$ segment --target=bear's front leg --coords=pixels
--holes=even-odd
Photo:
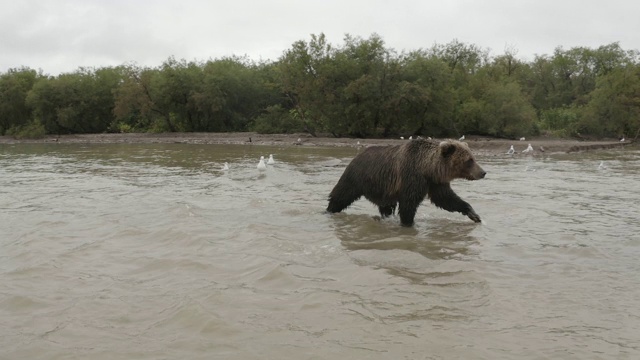
[[[477,223],[481,223],[481,219],[477,213],[476,214],[474,210],[469,204],[469,207],[468,212],[464,215],[466,215],[472,220]]]
[[[472,206],[457,196],[448,183],[446,184],[430,184],[429,186],[428,195],[432,203],[438,207],[451,212],[459,212],[467,216],[476,223],[481,222],[479,215],[473,210]]]

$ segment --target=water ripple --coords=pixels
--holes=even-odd
[[[534,158],[479,158],[490,176],[478,182],[454,181],[453,189],[476,208],[484,222],[477,225],[464,216],[443,211],[426,202],[418,210],[414,228],[402,228],[397,215],[381,221],[374,206],[361,199],[340,215],[323,213],[329,192],[357,150],[292,147],[223,146],[172,144],[140,145],[44,145],[0,146],[0,224],[0,358],[90,358],[94,359],[221,358],[344,358],[635,358],[640,356],[640,279],[640,224],[637,220],[640,207],[640,152],[631,149],[592,153],[556,154]],[[258,158],[273,153],[278,162],[261,174],[255,167]],[[229,162],[230,171],[219,170],[222,163]],[[608,166],[598,169],[601,160]]]

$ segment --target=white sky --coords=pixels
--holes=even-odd
[[[132,62],[145,66],[157,67],[170,56],[180,59],[203,61],[233,55],[246,55],[255,60],[276,60],[297,40],[309,41],[311,34],[324,33],[332,44],[341,46],[345,34],[367,38],[373,33],[380,35],[388,48],[400,51],[431,47],[434,43],[445,44],[455,40],[491,49],[492,56],[502,54],[507,47],[516,49],[518,58],[529,62],[537,54],[551,55],[558,45],[566,49],[578,46],[596,48],[617,41],[626,50],[640,50],[640,0],[424,0],[201,0],[0,0],[0,72],[5,72],[10,68],[25,66],[53,75],[76,70],[79,66],[94,67],[114,66]]]

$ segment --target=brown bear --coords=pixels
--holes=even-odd
[[[401,145],[389,146],[372,146],[356,156],[346,168],[343,174],[329,196],[328,212],[335,213],[342,211],[362,196],[377,205],[383,218],[392,215],[398,206],[398,212],[403,226],[412,226],[417,209],[427,194],[434,205],[450,212],[460,212],[476,222],[481,222],[480,218],[469,204],[456,195],[450,186],[450,182],[457,178],[476,180],[484,178],[486,173],[476,162],[467,144],[456,140],[438,141],[434,140],[416,139]]]

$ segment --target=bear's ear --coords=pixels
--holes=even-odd
[[[444,141],[439,144],[441,151],[442,156],[444,157],[448,157],[452,155],[455,151],[456,149],[456,145],[450,142]]]

